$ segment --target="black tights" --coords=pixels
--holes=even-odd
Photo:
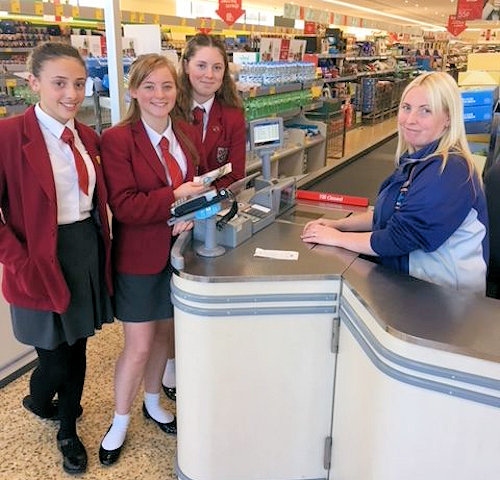
[[[36,348],[39,360],[38,365],[32,373],[30,381],[30,394],[35,404],[44,409],[48,409],[56,393],[58,397],[59,406],[60,428],[57,438],[64,439],[76,435],[76,421],[82,395],[86,370],[86,350],[87,338],[79,340],[71,346],[66,343],[61,344],[53,350],[48,350]]]

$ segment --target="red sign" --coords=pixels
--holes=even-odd
[[[317,27],[316,22],[309,21],[305,21],[304,24],[304,34],[308,34],[315,35],[317,32]]]
[[[467,28],[466,23],[464,20],[460,20],[456,18],[456,15],[450,15],[449,18],[448,22],[447,29],[450,34],[454,36],[458,36],[461,33]]]
[[[283,39],[281,40],[280,49],[280,55],[279,60],[282,61],[288,61],[289,52],[290,48],[290,40],[288,39]]]
[[[482,15],[483,5],[483,0],[458,0],[457,4],[456,17],[459,20],[470,20],[481,19]]]
[[[217,15],[229,26],[233,25],[246,11],[241,8],[242,0],[219,0],[219,7],[216,11]]]
[[[200,23],[198,29],[199,32],[204,34],[208,34],[212,31],[211,24],[211,18],[201,17],[199,19]]]

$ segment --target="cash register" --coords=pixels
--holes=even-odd
[[[282,117],[271,117],[249,121],[248,128],[250,150],[261,158],[261,174],[254,174],[236,182],[228,187],[238,202],[238,213],[227,222],[219,223],[216,233],[216,241],[218,245],[235,247],[249,238],[255,233],[272,223],[276,217],[295,205],[296,178],[271,178],[271,157],[275,151],[283,146],[284,129]],[[212,219],[197,219],[194,225],[194,238],[205,242],[208,234],[212,235],[211,229]],[[216,214],[222,216],[225,211],[221,211]],[[252,188],[245,188],[251,184]]]

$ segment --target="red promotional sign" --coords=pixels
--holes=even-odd
[[[283,39],[281,40],[280,49],[280,53],[279,60],[282,61],[287,61],[288,59],[290,47],[290,39]]]
[[[449,18],[448,22],[447,29],[450,34],[454,36],[458,36],[461,33],[467,28],[466,23],[464,20],[460,20],[456,18],[456,15],[450,15]]]
[[[219,0],[219,7],[216,11],[217,15],[229,26],[233,25],[246,11],[241,8],[242,0]]]
[[[199,32],[204,34],[208,34],[212,31],[211,24],[211,18],[201,17],[199,19],[200,23],[198,29]]]
[[[305,21],[304,24],[304,34],[310,34],[314,35],[318,32],[316,32],[317,27],[316,22],[309,21]]]
[[[470,20],[481,19],[482,15],[483,5],[483,0],[458,0],[457,5],[456,15],[456,19],[461,20]]]

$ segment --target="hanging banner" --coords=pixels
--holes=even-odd
[[[450,34],[454,36],[457,36],[461,33],[467,28],[466,23],[464,20],[460,20],[456,18],[456,15],[450,15],[448,21],[447,29]]]
[[[231,26],[246,12],[241,8],[242,0],[219,0],[219,7],[216,11],[217,14],[222,20],[225,23],[229,26]]]
[[[287,18],[298,19],[300,18],[300,8],[298,5],[289,3],[284,3],[283,17]]]
[[[470,20],[481,19],[482,15],[483,5],[483,0],[458,0],[457,4],[456,17],[459,20]]]

